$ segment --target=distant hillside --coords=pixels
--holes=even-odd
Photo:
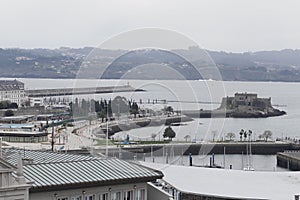
[[[137,77],[141,79],[191,79],[193,80],[198,79],[202,79],[201,75],[198,72],[190,63],[182,58],[176,54],[168,51],[160,50],[155,50],[152,49],[148,50],[142,50],[132,51],[125,54],[121,56],[113,62],[103,74],[103,78],[112,78],[117,79],[123,76],[127,78],[133,78],[133,79]]]
[[[300,50],[295,50],[288,49],[279,51],[267,51],[240,53],[232,53],[211,51],[207,51],[221,72],[223,80],[244,81],[300,81]],[[94,48],[89,47],[76,49],[72,48],[61,48],[52,50],[48,49],[0,49],[0,77],[17,77],[40,78],[75,78],[78,70],[85,58]],[[141,50],[133,52],[128,52],[121,50],[116,51],[100,49],[97,49],[97,62],[100,64],[105,64],[113,61],[112,58],[121,54],[122,56],[113,62],[111,67],[104,73],[104,78],[118,78],[137,66],[156,63],[165,65],[176,70],[187,79],[201,79],[201,76],[195,72],[194,68],[187,62],[182,59],[175,54],[166,51],[158,50]],[[182,55],[187,55],[197,61],[198,58],[199,48],[193,47],[187,50],[176,50]],[[152,71],[141,71],[135,73],[149,73]],[[89,78],[99,78],[90,73]],[[153,72],[152,77],[157,75]],[[150,78],[146,76],[144,78]]]
[[[253,81],[300,81],[300,50],[294,50],[286,49],[288,50],[276,51],[265,51],[250,53],[242,53],[238,54],[236,53],[214,52],[209,52],[212,58],[217,65],[222,75],[225,80]]]

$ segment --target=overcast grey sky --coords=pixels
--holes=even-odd
[[[32,48],[40,47],[45,48],[56,48],[62,46],[78,47],[89,46],[97,46],[107,39],[122,32],[138,28],[151,27],[164,28],[180,32],[197,42],[201,47],[212,50],[221,50],[234,52],[279,49],[290,48],[295,49],[300,47],[300,0],[294,0],[180,0],[74,0],[0,0],[0,47],[5,48],[9,47]]]

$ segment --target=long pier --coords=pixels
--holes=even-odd
[[[25,90],[26,95],[29,97],[38,97],[57,96],[73,95],[90,94],[105,93],[124,92],[129,92],[146,91],[141,89],[136,89],[129,85],[125,85],[123,86],[117,86],[99,87],[95,87],[75,88],[67,88],[49,89],[45,89],[29,90]]]

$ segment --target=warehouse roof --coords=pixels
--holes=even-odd
[[[21,149],[7,148],[3,148],[2,151],[3,158],[7,161],[14,165],[16,165],[18,161],[18,156],[20,151],[21,152],[23,159],[30,160],[33,164],[44,163],[63,162],[71,161],[90,160],[95,158],[90,155],[79,155],[73,154],[59,153],[47,151],[27,150]]]
[[[153,181],[162,178],[163,175],[160,171],[151,169],[137,164],[114,158],[101,158],[88,155],[80,155],[40,151],[16,149],[3,149],[3,159],[12,164],[17,166],[19,155],[22,155],[23,159],[30,159],[30,163],[23,166],[24,176],[28,182],[33,182],[31,190],[32,192],[37,191],[77,188],[92,186],[96,186],[120,184],[124,184]]]
[[[94,186],[119,184],[126,183],[145,182],[152,181],[159,178],[162,178],[162,173],[136,164],[114,158],[104,159],[95,158],[91,160],[73,161],[53,163],[33,164],[24,166],[24,177],[29,181],[34,181],[32,190],[38,190],[63,188],[73,188],[85,186]]]

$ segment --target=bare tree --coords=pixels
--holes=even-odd
[[[215,129],[213,132],[212,130],[213,139],[213,143],[215,141],[215,137],[216,137],[218,133]]]
[[[270,139],[272,136],[272,131],[268,130],[265,130],[264,133],[259,136],[260,138],[264,138],[264,139],[267,143],[268,139]]]
[[[155,141],[155,139],[157,135],[158,134],[152,133],[151,136],[152,140]]]
[[[227,133],[225,137],[228,139],[230,140],[228,141],[233,141],[235,138],[235,134],[231,132]]]
[[[191,139],[191,136],[190,135],[186,135],[185,137],[184,135],[184,138],[186,142]]]

